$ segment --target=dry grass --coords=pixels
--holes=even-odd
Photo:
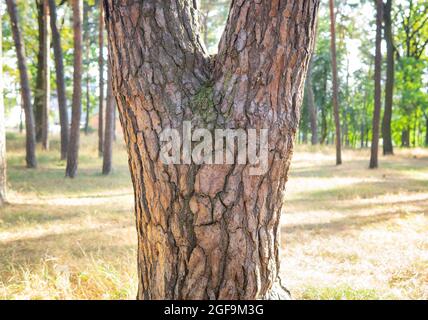
[[[311,299],[376,299],[395,298],[428,299],[428,150],[401,151],[394,157],[381,159],[382,168],[376,171],[368,171],[367,151],[348,151],[345,155],[345,166],[335,168],[332,150],[328,148],[314,149],[300,146],[296,153],[286,195],[287,200],[282,227],[282,277],[296,298]],[[0,299],[133,299],[136,294],[136,234],[134,226],[132,191],[124,148],[119,142],[115,149],[115,171],[111,177],[100,176],[101,161],[97,159],[96,136],[82,137],[80,173],[75,181],[64,179],[64,163],[58,160],[58,144],[54,143],[50,152],[39,152],[39,168],[35,171],[24,169],[23,141],[21,136],[8,135],[9,197],[10,205],[0,210]]]

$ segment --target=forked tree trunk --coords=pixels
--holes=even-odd
[[[80,136],[81,105],[82,91],[82,41],[83,43],[82,34],[82,18],[83,13],[82,10],[83,4],[82,0],[72,0],[73,18],[74,46],[74,64],[73,87],[72,110],[72,119],[68,152],[67,157],[66,177],[74,178],[77,173]]]
[[[385,28],[384,26],[385,33],[385,37],[387,45],[387,74],[385,88],[385,107],[382,126],[383,146],[383,155],[393,155],[392,133],[391,130],[392,113],[393,103],[394,88],[395,78],[395,68],[394,45],[394,39],[392,27],[392,18],[391,14],[392,8],[392,0],[387,0],[384,9],[385,9],[384,16]]]
[[[313,145],[317,145],[318,143],[318,139],[317,116],[317,108],[315,104],[314,91],[313,92],[312,81],[312,61],[310,62],[306,83],[306,89],[307,99],[309,110],[310,123],[311,131],[311,144]]]
[[[49,33],[50,25],[50,17],[48,0],[43,0],[43,100],[42,123],[42,147],[45,151],[49,149],[49,120],[50,98],[50,31]]]
[[[104,103],[105,105],[104,88],[104,38],[105,26],[103,10],[103,3],[104,2],[100,1],[100,6],[99,29],[99,103],[98,126],[98,150],[100,158],[103,154],[103,149],[104,127]]]
[[[61,43],[61,36],[57,27],[57,18],[56,5],[55,0],[49,0],[49,7],[51,16],[50,23],[51,21],[52,41],[54,52],[54,56],[56,72],[56,82],[58,99],[59,113],[60,122],[61,146],[61,159],[65,160],[67,156],[68,143],[69,139],[69,118],[67,108],[66,90],[64,76],[64,70],[63,53]]]
[[[6,173],[6,145],[5,124],[5,120],[3,92],[3,66],[2,43],[2,17],[0,14],[0,207],[3,206],[6,201],[6,182],[7,178]]]
[[[25,113],[26,139],[26,164],[28,168],[36,168],[37,164],[35,150],[36,145],[34,117],[31,102],[31,94],[28,75],[24,45],[19,25],[17,8],[15,0],[6,0],[9,15],[11,20],[12,32],[17,54],[18,66],[20,77],[21,93],[23,106]]]
[[[103,175],[109,175],[112,169],[112,156],[114,136],[115,106],[111,82],[111,67],[109,62],[108,64],[108,73],[107,84],[108,82],[107,91],[107,98],[105,118],[105,132],[103,152],[103,167],[102,171]]]
[[[376,0],[376,42],[375,65],[375,89],[374,96],[375,94],[374,109],[373,119],[372,134],[372,143],[371,148],[370,169],[374,169],[378,167],[378,157],[380,125],[381,107],[381,95],[382,97],[381,86],[382,55],[381,49],[382,35],[383,6],[383,0]]]
[[[296,133],[298,127],[305,77],[314,42],[317,9],[319,4],[318,0],[233,1],[226,28],[219,46],[219,54],[211,59],[204,51],[191,1],[153,0],[127,2],[114,0],[104,0],[112,63],[113,87],[128,149],[130,169],[135,192],[136,216],[138,235],[138,249],[139,299],[232,299],[287,298],[287,291],[280,285],[279,274],[280,221],[284,190]],[[182,164],[166,165],[159,159],[160,131],[169,128],[182,130],[185,122],[192,120],[192,128],[268,129],[269,134],[269,160],[265,173],[250,176],[251,165],[239,164],[231,165],[189,164],[183,155]]]
[[[330,14],[330,20],[331,42],[331,53],[332,71],[333,93],[333,106],[335,126],[335,133],[336,155],[336,164],[341,166],[342,162],[341,139],[341,127],[340,123],[339,102],[339,92],[338,77],[337,64],[336,41],[336,22],[335,13],[334,0],[329,0]]]

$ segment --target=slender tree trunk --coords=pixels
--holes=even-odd
[[[103,175],[109,175],[112,169],[112,152],[114,136],[114,111],[115,106],[111,82],[111,67],[109,62],[108,64],[108,77],[107,81],[108,85],[107,90],[106,118],[105,129],[104,145],[103,150],[103,169],[102,171]]]
[[[394,91],[395,75],[395,68],[394,45],[392,25],[392,18],[391,14],[392,8],[392,0],[387,0],[385,6],[384,18],[385,26],[385,37],[387,45],[387,74],[385,88],[385,107],[383,121],[382,125],[383,147],[383,155],[393,155],[393,149],[391,127],[392,116],[393,100]]]
[[[381,107],[381,94],[381,80],[382,58],[381,46],[382,38],[383,0],[376,0],[376,43],[375,66],[375,102],[373,119],[372,134],[371,156],[369,165],[370,169],[374,169],[378,167],[378,159],[379,139]]]
[[[410,146],[410,129],[409,127],[407,128],[402,130],[402,136],[401,141],[402,139],[402,144],[401,146],[405,148],[409,148]]]
[[[61,159],[64,160],[67,158],[67,153],[69,137],[69,118],[67,108],[66,90],[64,76],[64,71],[63,52],[61,44],[61,36],[58,30],[57,25],[57,18],[56,5],[55,0],[49,0],[49,7],[51,16],[50,23],[51,23],[52,39],[54,54],[56,73],[56,83],[58,99],[59,112],[61,132]]]
[[[98,126],[98,149],[100,158],[103,154],[103,152],[104,122],[103,124],[104,118],[104,105],[105,101],[104,92],[104,29],[105,29],[103,9],[103,1],[100,1],[100,7],[99,30],[99,92],[99,103]]]
[[[35,150],[36,146],[35,131],[34,117],[31,102],[31,94],[28,75],[24,45],[19,27],[17,7],[15,0],[6,0],[7,7],[11,21],[12,32],[17,54],[18,63],[18,67],[20,75],[21,93],[25,113],[26,125],[26,163],[28,168],[36,168],[37,164]]]
[[[0,14],[0,207],[3,206],[6,201],[6,180],[7,182],[6,166],[7,162],[6,157],[6,143],[5,120],[5,115],[3,93],[3,65],[2,42],[2,17]]]
[[[44,93],[44,51],[44,43],[45,45],[44,32],[45,28],[44,21],[44,9],[43,0],[36,0],[37,9],[38,29],[38,45],[37,66],[36,83],[34,93],[34,110],[35,120],[36,142],[40,144],[43,140],[43,121]]]
[[[334,117],[336,133],[335,132],[336,154],[336,165],[342,165],[341,144],[341,134],[339,104],[338,89],[339,91],[338,78],[337,64],[336,41],[336,25],[335,13],[334,0],[329,0],[330,10],[330,20],[331,42],[331,55],[332,65],[333,99]]]
[[[317,116],[317,107],[316,109],[314,94],[312,84],[312,63],[313,65],[312,59],[309,68],[306,83],[307,103],[308,101],[309,112],[311,131],[311,141],[312,145],[314,145],[318,144],[318,139]]]
[[[425,146],[428,147],[428,116],[425,116],[425,130],[426,128],[425,135]]]
[[[50,17],[48,0],[43,0],[43,65],[43,102],[42,125],[42,147],[45,151],[49,149],[49,120],[50,98],[50,38],[50,34],[49,30],[50,26]]]
[[[83,4],[82,0],[72,0],[73,16],[74,46],[74,64],[73,87],[72,110],[72,119],[68,152],[67,157],[66,177],[74,178],[77,173],[80,136],[80,130],[82,90],[82,71],[83,67],[82,54],[82,18],[83,13],[82,10]]]
[[[90,73],[89,75],[90,67],[90,40],[89,17],[89,5],[86,3],[84,3],[84,31],[86,55],[85,63],[86,67],[86,106],[85,129],[85,135],[89,134],[90,111]]]
[[[189,1],[164,1],[124,2],[104,0],[112,62],[113,88],[119,110],[129,155],[129,164],[134,187],[138,242],[139,299],[236,299],[285,298],[289,296],[279,281],[280,218],[283,202],[283,194],[299,120],[305,78],[314,42],[318,1],[234,1],[217,56],[211,59],[204,50],[193,11],[189,7]],[[264,174],[251,175],[249,165],[242,164],[194,165],[184,153],[182,164],[166,165],[159,158],[160,138],[158,134],[169,128],[185,131],[183,138],[190,136],[185,121],[191,121],[193,128],[267,129],[269,133],[269,160]]]

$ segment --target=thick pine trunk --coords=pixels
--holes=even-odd
[[[82,58],[82,18],[83,13],[82,10],[83,4],[82,0],[72,0],[73,18],[74,46],[74,64],[73,87],[72,110],[72,119],[69,146],[67,156],[66,177],[74,178],[77,173],[80,136],[80,130],[82,90],[82,71],[83,67]]]
[[[20,75],[20,80],[22,101],[25,114],[26,138],[26,164],[28,168],[36,168],[37,164],[35,151],[36,145],[34,116],[31,101],[31,94],[28,75],[24,45],[19,27],[17,7],[15,0],[6,0],[9,15],[11,20],[12,32],[17,54],[18,63],[18,67]]]
[[[314,91],[313,92],[312,81],[312,61],[310,62],[306,83],[306,89],[307,99],[309,110],[310,123],[311,131],[311,144],[313,145],[317,145],[318,143],[318,139],[317,116],[317,108],[315,104]]]
[[[381,100],[382,96],[381,87],[382,54],[381,50],[382,34],[383,6],[383,0],[376,0],[376,42],[375,65],[375,95],[373,121],[372,132],[372,136],[371,155],[369,168],[374,169],[378,167],[378,157],[380,125],[381,107]]]
[[[383,155],[393,155],[393,149],[391,127],[392,116],[393,100],[394,91],[395,75],[395,68],[394,45],[392,25],[392,18],[391,14],[392,8],[392,0],[387,0],[385,6],[384,18],[385,26],[384,28],[385,32],[385,37],[387,45],[387,74],[385,88],[385,107],[383,121],[382,125],[383,147]]]
[[[342,165],[341,136],[340,114],[339,112],[339,92],[337,64],[336,41],[336,22],[335,13],[334,0],[329,0],[330,14],[330,22],[331,44],[331,52],[332,72],[333,94],[333,105],[335,128],[335,133],[336,155],[336,165]]]
[[[114,0],[105,0],[104,5],[112,59],[113,88],[129,154],[129,164],[134,187],[138,242],[139,299],[232,299],[287,298],[287,292],[280,284],[279,276],[280,218],[283,205],[283,195],[299,118],[306,72],[313,47],[318,1],[234,1],[217,56],[212,59],[207,55],[198,33],[197,18],[190,1],[163,1],[125,2]],[[183,129],[185,121],[191,121],[193,128],[269,129],[269,159],[265,174],[250,176],[250,166],[242,164],[228,165],[188,164],[184,155],[182,165],[164,165],[159,158],[160,132],[167,128]]]
[[[42,147],[45,151],[49,149],[49,120],[50,98],[50,34],[49,30],[50,26],[50,17],[48,0],[43,0],[43,94],[42,129]]]
[[[98,126],[98,150],[100,158],[103,154],[103,149],[104,127],[104,106],[105,102],[104,89],[104,34],[105,30],[104,14],[103,3],[104,2],[100,1],[100,6],[99,29],[99,103]]]
[[[49,0],[49,7],[51,16],[50,23],[51,21],[52,41],[54,52],[54,56],[56,72],[56,81],[58,100],[60,122],[61,146],[61,159],[65,160],[67,156],[68,143],[69,139],[69,118],[67,108],[66,90],[64,76],[64,70],[63,53],[61,43],[61,36],[57,27],[57,18],[56,5],[55,0]]]
[[[2,17],[0,14],[0,207],[3,206],[6,201],[6,182],[7,178],[6,173],[6,143],[5,120],[5,115],[3,93],[3,66],[2,43]]]
[[[115,106],[113,94],[112,90],[111,77],[111,67],[109,62],[108,64],[108,75],[107,82],[108,80],[107,93],[107,98],[105,118],[105,133],[103,151],[103,167],[102,171],[103,175],[109,175],[112,169],[112,156],[114,136]]]

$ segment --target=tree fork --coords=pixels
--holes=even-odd
[[[318,0],[298,1],[233,1],[217,57],[211,58],[206,53],[199,34],[198,19],[190,1],[130,1],[104,0],[105,15],[111,55],[112,83],[129,156],[129,165],[134,188],[138,246],[139,299],[232,299],[285,298],[289,296],[279,280],[280,263],[279,254],[280,218],[283,205],[283,195],[299,120],[305,78],[314,42]],[[266,174],[251,177],[248,165],[163,165],[158,156],[160,146],[159,133],[166,128],[181,129],[184,121],[190,121],[195,128],[269,129],[269,165]]]

